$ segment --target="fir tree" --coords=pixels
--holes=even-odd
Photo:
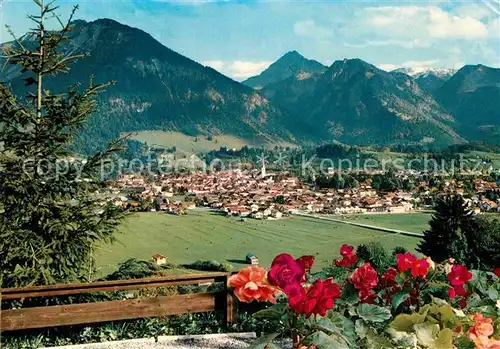
[[[10,31],[15,41],[10,45],[5,45],[4,56],[6,63],[15,64],[23,75],[29,94],[24,98],[16,98],[6,85],[0,84],[0,184],[0,241],[0,278],[3,282],[2,287],[37,285],[90,279],[94,270],[94,251],[97,245],[112,241],[113,233],[123,214],[113,205],[93,194],[100,185],[99,170],[119,147],[115,142],[106,150],[83,161],[77,161],[68,150],[76,132],[95,110],[95,97],[107,84],[95,85],[91,78],[88,87],[70,86],[65,94],[54,94],[43,88],[46,77],[69,71],[68,65],[85,56],[65,51],[75,7],[68,21],[64,24],[56,13],[57,7],[39,0],[34,0],[41,13],[29,17],[35,24],[35,28],[25,38],[18,38]],[[61,24],[61,30],[46,30],[48,20]]]
[[[429,223],[430,227],[424,234],[423,239],[419,245],[417,251],[432,258],[435,262],[441,262],[448,258],[452,257],[460,261],[464,259],[468,251],[466,234],[465,233],[469,228],[473,222],[473,215],[468,205],[460,195],[453,195],[437,199],[435,207],[435,213]]]

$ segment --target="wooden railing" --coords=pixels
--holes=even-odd
[[[20,288],[8,288],[0,289],[1,300],[19,300],[29,298],[63,296],[89,293],[147,289],[172,286],[208,284],[217,282],[224,285],[222,292],[214,293],[200,293],[119,300],[74,304],[47,306],[4,310],[0,310],[0,332],[8,331],[94,323],[152,317],[157,317],[180,314],[213,311],[222,311],[224,315],[223,320],[225,325],[236,322],[236,306],[234,298],[227,288],[227,280],[230,273],[205,273],[201,274],[170,277],[160,277],[87,283],[61,284]]]

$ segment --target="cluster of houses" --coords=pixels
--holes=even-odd
[[[360,183],[357,188],[345,189],[318,189],[305,184],[298,178],[287,173],[267,173],[263,170],[230,170],[213,173],[197,172],[182,174],[155,176],[146,180],[142,175],[126,175],[110,184],[110,188],[115,195],[114,204],[128,207],[143,207],[149,211],[162,211],[174,214],[184,214],[188,210],[200,206],[210,208],[227,215],[260,219],[278,219],[287,214],[308,213],[347,214],[385,212],[390,213],[404,213],[419,207],[426,208],[425,199],[437,193],[430,180],[422,180],[418,173],[400,173],[405,179],[412,178],[415,183],[415,189],[408,191],[381,192],[372,188],[370,180]],[[500,201],[489,200],[480,194],[490,190],[500,190],[497,183],[478,178],[473,183],[477,194],[470,199],[473,206],[480,211],[500,211]],[[454,179],[444,180],[440,193],[452,192],[463,193],[463,183]]]
[[[116,195],[115,205],[139,207],[139,200],[150,202],[150,211],[164,211],[176,214],[181,214],[197,206],[208,207],[228,215],[261,219],[279,219],[285,214],[295,214],[299,212],[345,214],[368,212],[405,212],[412,209],[412,197],[410,193],[400,192],[396,193],[380,194],[367,184],[362,184],[359,188],[340,190],[316,190],[301,182],[298,178],[285,173],[275,174],[264,174],[260,171],[247,171],[235,170],[218,172],[214,174],[198,173],[170,176],[159,176],[153,179],[153,184],[147,184],[141,175],[127,175],[111,184]],[[180,195],[188,199],[173,200]]]

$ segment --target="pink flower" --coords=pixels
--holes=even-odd
[[[270,284],[284,289],[288,286],[292,285],[299,284],[304,280],[305,274],[305,262],[296,260],[289,254],[281,254],[275,257],[271,265],[268,275],[268,279]]]
[[[299,264],[300,262],[304,267],[305,270],[310,270],[314,264],[315,260],[315,257],[311,255],[308,255],[300,257],[296,260]]]

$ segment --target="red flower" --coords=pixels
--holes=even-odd
[[[498,268],[495,268],[493,272],[496,276],[500,278],[500,267],[496,267]]]
[[[447,275],[447,277],[449,281],[452,286],[459,286],[463,285],[472,279],[472,274],[465,266],[457,265],[453,265],[451,270]]]
[[[448,295],[450,299],[454,299],[457,295],[455,289],[456,288],[449,288],[448,291]]]
[[[335,262],[336,266],[340,267],[344,267],[348,268],[358,263],[358,258],[356,254],[345,255],[342,259],[337,259]]]
[[[334,307],[334,300],[341,297],[341,292],[339,286],[330,279],[325,281],[318,279],[308,288],[304,288],[299,284],[291,285],[285,289],[289,302],[290,308],[294,310],[296,313],[305,314],[307,318],[313,314],[317,314],[321,316],[325,316],[327,311]]]
[[[359,292],[359,296],[361,303],[374,304],[377,297],[377,293],[376,293],[372,290],[360,290]]]
[[[275,257],[271,265],[268,275],[268,279],[270,284],[284,289],[288,286],[297,284],[301,283],[305,276],[305,263],[302,261],[300,262],[294,259],[291,255],[287,254],[281,254]]]
[[[349,281],[353,284],[356,289],[361,290],[370,290],[376,287],[379,281],[377,272],[372,267],[368,261],[361,266],[355,270],[349,279]]]
[[[403,254],[398,254],[396,255],[397,261],[397,267],[399,272],[403,272],[408,270],[412,268],[413,264],[413,263],[417,261],[417,257],[412,254],[413,253],[407,252]]]
[[[460,299],[459,304],[462,309],[466,308],[467,304],[467,299],[465,298],[461,298],[461,301]]]
[[[425,278],[428,272],[430,265],[430,263],[425,259],[421,259],[414,262],[411,267],[411,273],[413,277],[418,277]]]
[[[389,287],[395,285],[396,283],[395,279],[398,274],[397,270],[396,269],[391,267],[384,272],[381,277],[381,284],[385,287]]]
[[[467,296],[468,294],[463,284],[458,286],[454,286],[454,287],[448,289],[448,293],[449,297],[453,299],[454,298],[458,296]]]
[[[313,256],[302,256],[296,260],[297,262],[302,264],[303,265],[305,270],[310,270],[314,264],[315,260],[315,257]]]
[[[356,254],[353,252],[354,248],[355,247],[345,244],[340,247],[340,252],[343,257],[344,258],[335,260],[335,262],[336,266],[340,267],[344,267],[348,268],[354,265],[358,262],[358,258]]]
[[[354,247],[346,244],[343,244],[340,249],[340,252],[342,256],[344,256],[348,255],[353,254]]]

